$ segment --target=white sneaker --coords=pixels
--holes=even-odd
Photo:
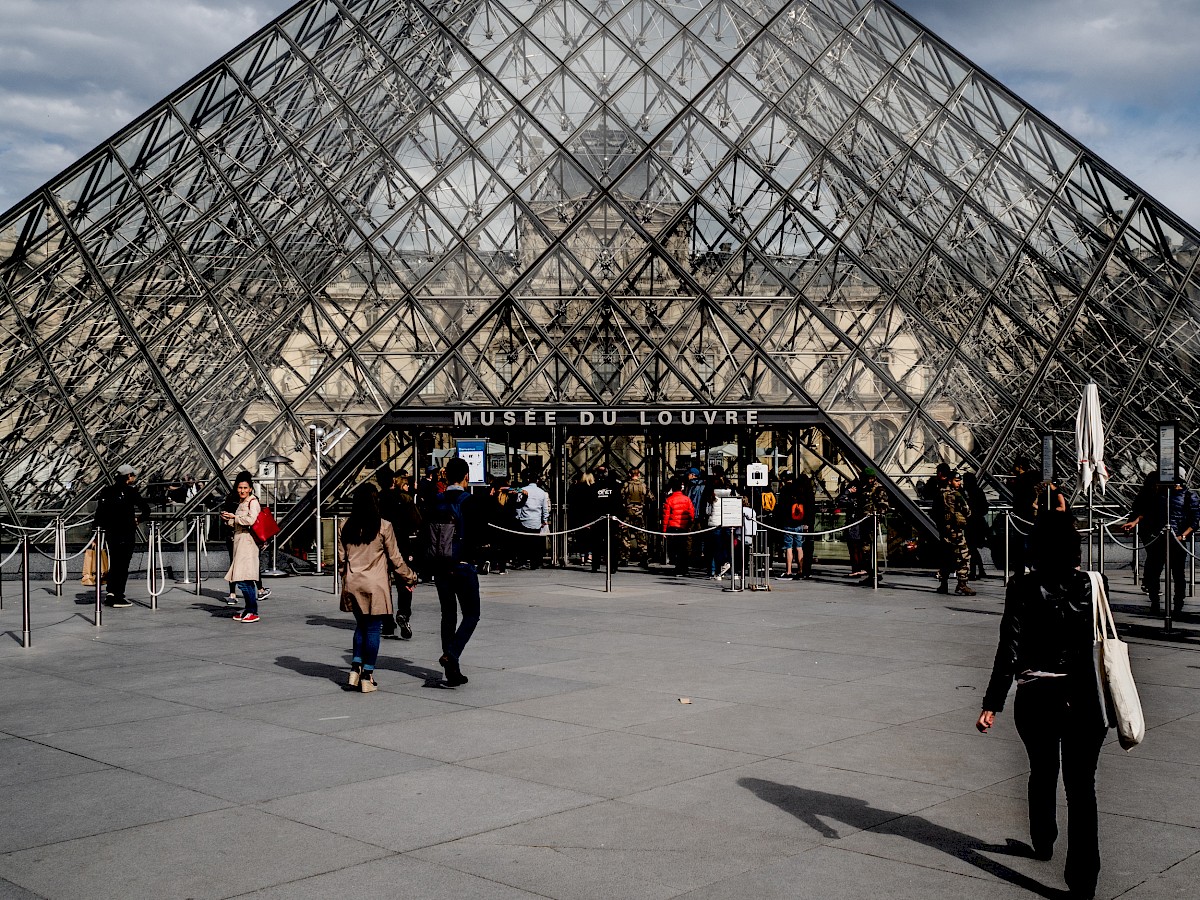
[[[720,569],[715,577],[719,579],[725,575],[729,571],[730,567],[730,563],[724,563]]]

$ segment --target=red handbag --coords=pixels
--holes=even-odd
[[[256,541],[260,546],[264,545],[280,531],[280,527],[270,510],[269,506],[262,506],[259,514],[250,530]]]

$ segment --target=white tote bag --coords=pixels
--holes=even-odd
[[[1128,751],[1141,742],[1145,734],[1145,723],[1139,696],[1132,675],[1127,645],[1118,638],[1114,619],[1107,599],[1102,576],[1097,572],[1088,572],[1092,585],[1094,636],[1094,654],[1097,664],[1097,672],[1103,683],[1106,705],[1111,724],[1117,728],[1120,746]]]

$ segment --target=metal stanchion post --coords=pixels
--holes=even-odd
[[[190,559],[187,534],[186,529],[183,540],[183,578],[176,583],[187,585],[192,584],[190,573],[191,564]]]
[[[1107,525],[1101,524],[1098,538],[1099,542],[1098,547],[1098,556],[1099,572],[1103,575],[1105,572],[1105,538],[1107,529]]]
[[[1195,548],[1195,535],[1194,531],[1190,537],[1191,546],[1190,557],[1190,570],[1188,592],[1189,598],[1195,595],[1196,567]]]
[[[339,556],[340,516],[336,514],[333,517],[334,528],[333,541],[333,573],[334,577],[333,586],[333,592],[335,597],[340,597],[341,593],[341,583],[340,568],[338,564]]]
[[[1007,588],[1009,581],[1011,569],[1011,551],[1010,547],[1011,519],[1010,512],[1006,510],[1004,514],[1004,549],[1005,553],[1004,578],[1004,583]]]
[[[1163,593],[1164,605],[1164,627],[1167,634],[1172,633],[1173,599],[1174,583],[1171,558],[1172,552],[1171,545],[1175,537],[1172,529],[1170,516],[1171,508],[1171,497],[1173,489],[1169,487],[1166,492],[1167,496],[1164,520],[1166,524],[1159,536],[1165,543],[1164,552],[1164,589]]]
[[[730,571],[729,575],[730,579],[730,585],[726,590],[730,592],[739,592],[743,589],[736,587],[734,558],[735,548],[735,540],[734,535],[735,529],[731,527],[729,530],[730,536]]]
[[[158,595],[159,591],[158,576],[158,568],[161,558],[161,545],[159,531],[160,526],[152,522],[149,529],[148,570],[149,593],[151,600],[151,609],[156,611],[158,607]]]
[[[95,604],[94,625],[99,628],[102,624],[102,610],[104,593],[102,559],[104,551],[104,530],[96,529],[94,538],[95,546],[94,568],[95,584]]]
[[[1140,556],[1139,552],[1140,548],[1140,524],[1134,526],[1133,537],[1133,551],[1132,566],[1133,582],[1135,586],[1139,583],[1139,568]]]
[[[873,535],[872,546],[872,589],[877,591],[879,578],[878,572],[879,556],[879,531],[878,514],[872,513],[872,520]]]
[[[771,566],[771,541],[770,532],[764,529],[763,546],[763,566],[764,588],[769,591],[772,590],[770,586]]]
[[[30,579],[29,564],[29,546],[30,538],[27,533],[22,540],[22,589],[23,593],[22,618],[22,647],[27,648],[31,647]]]
[[[54,570],[55,592],[57,598],[61,598],[63,594],[63,586],[66,576],[66,535],[65,522],[63,518],[59,517],[55,519],[55,547]]]
[[[203,542],[202,529],[202,516],[197,515],[195,522],[196,541],[195,564],[195,596],[201,596],[201,590],[203,578],[201,564],[201,559]],[[186,537],[185,539],[185,549],[186,547]]]
[[[611,562],[612,558],[611,535],[611,529],[612,515],[605,515],[606,530],[605,563],[606,584],[605,591],[610,593],[612,589],[612,569]]]

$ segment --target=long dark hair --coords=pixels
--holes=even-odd
[[[381,518],[378,501],[378,488],[372,483],[367,482],[359,486],[354,492],[352,510],[342,530],[342,540],[344,545],[361,545],[370,543],[379,535],[381,526]]]

